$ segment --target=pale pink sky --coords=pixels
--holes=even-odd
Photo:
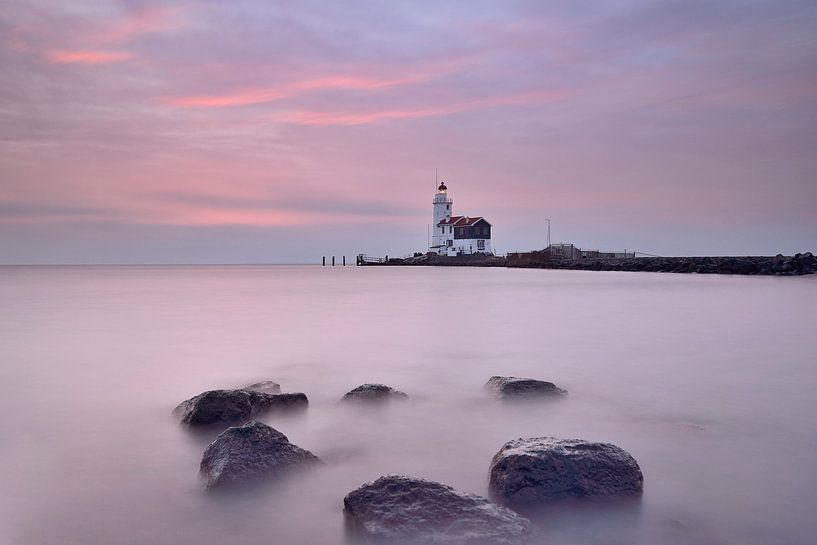
[[[494,225],[494,247],[500,251],[543,247],[545,218],[553,219],[553,239],[591,248],[636,250],[661,254],[764,254],[817,249],[817,6],[812,2],[439,2],[329,2],[205,1],[189,2],[5,0],[0,11],[0,263],[91,262],[316,262],[321,255],[400,254],[425,248],[436,166],[450,187],[457,213],[486,216]]]

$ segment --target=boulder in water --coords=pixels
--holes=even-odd
[[[268,394],[253,391],[249,391],[251,395],[251,402],[255,415],[270,410],[279,409],[283,410],[290,409],[300,409],[308,407],[308,399],[304,393],[290,393]]]
[[[281,385],[273,381],[263,381],[251,384],[241,389],[264,393],[275,394],[281,393]]]
[[[493,458],[490,469],[490,490],[493,498],[508,504],[523,504],[569,497],[615,496],[641,493],[643,486],[643,475],[637,462],[630,454],[617,446],[607,443],[598,443],[575,439],[559,439],[548,437],[537,437],[511,441],[505,444]]]
[[[200,467],[200,474],[205,478],[207,489],[245,482],[262,480],[278,476],[291,469],[310,466],[320,462],[316,455],[291,443],[284,434],[261,422],[250,422],[241,426],[229,428],[216,437],[204,453]]]
[[[174,409],[174,413],[180,416],[183,424],[191,426],[198,426],[218,424],[227,424],[245,421],[254,416],[275,408],[303,408],[308,405],[308,401],[304,393],[269,394],[246,389],[233,389],[229,390],[211,390],[184,401]]]
[[[342,400],[347,401],[362,401],[366,402],[375,401],[383,401],[391,399],[408,399],[408,395],[403,392],[394,389],[386,385],[380,384],[367,383],[359,386],[348,392],[343,396]]]
[[[344,512],[354,529],[377,542],[394,542],[402,544],[514,545],[526,544],[535,529],[530,521],[505,508],[474,494],[459,492],[446,485],[422,479],[396,475],[388,475],[366,484],[348,494],[344,499]]]
[[[510,399],[544,397],[567,394],[567,391],[550,382],[526,378],[493,376],[486,383],[485,388],[499,398]]]

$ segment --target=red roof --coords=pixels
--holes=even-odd
[[[480,221],[484,221],[488,223],[483,217],[478,216],[474,217],[460,216],[453,216],[438,223],[438,225],[453,225],[457,227],[461,227],[472,226]]]
[[[483,220],[483,218],[478,216],[479,217],[466,217],[461,221],[456,224],[457,227],[471,226],[482,220]]]
[[[455,224],[460,220],[464,219],[464,217],[462,216],[452,216],[438,223],[438,225],[451,225]]]

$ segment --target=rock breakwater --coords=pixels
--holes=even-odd
[[[739,256],[687,257],[592,258],[574,259],[552,259],[544,250],[524,253],[512,253],[505,257],[479,254],[450,257],[431,254],[406,258],[392,258],[376,265],[496,267],[610,271],[718,274],[795,276],[817,273],[817,258],[810,252],[798,253],[793,256]]]

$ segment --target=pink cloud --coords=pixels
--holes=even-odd
[[[286,117],[285,121],[295,124],[319,126],[342,125],[358,125],[376,123],[389,120],[418,118],[450,115],[467,111],[505,106],[532,104],[562,100],[570,94],[561,90],[554,90],[516,94],[512,95],[471,100],[460,103],[423,108],[368,111],[369,112],[334,112],[304,111],[294,112]]]
[[[82,64],[109,64],[124,61],[135,57],[132,53],[125,51],[94,51],[88,50],[72,51],[53,51],[46,54],[46,58],[50,63],[65,64],[75,63]]]
[[[7,35],[3,41],[5,47],[13,51],[20,52],[27,52],[33,49],[31,45],[28,42],[24,33],[19,28],[12,28],[8,30]]]
[[[40,51],[43,59],[50,63],[109,64],[135,58],[134,53],[122,50],[121,45],[129,42],[142,35],[170,30],[178,28],[183,24],[178,15],[179,8],[151,8],[130,10],[114,19],[76,20],[69,18],[62,23],[64,30],[60,32],[49,32],[35,24],[11,28],[3,43],[6,47],[17,52]]]
[[[380,216],[363,216],[352,211],[314,210],[289,209],[285,205],[253,208],[245,208],[240,204],[231,203],[228,195],[227,200],[222,204],[215,202],[211,204],[199,203],[162,202],[156,200],[142,201],[131,210],[132,220],[138,223],[195,226],[239,225],[250,226],[283,227],[334,224],[359,224],[387,220],[394,221],[396,216],[392,214],[384,214]]]
[[[287,210],[248,211],[225,209],[215,209],[200,208],[187,210],[174,210],[173,215],[148,220],[144,223],[192,226],[213,226],[224,225],[235,226],[239,225],[246,226],[287,227],[313,225],[364,224],[381,221],[395,221],[395,216],[391,215],[364,217],[348,213],[312,212],[302,212]],[[406,219],[406,223],[410,225],[410,218],[401,218]]]
[[[149,223],[161,223],[175,225],[201,226],[224,225],[282,226],[295,226],[315,223],[316,219],[313,214],[302,213],[284,210],[258,211],[240,211],[225,209],[208,209],[204,208],[192,209],[186,210],[174,210],[172,216],[163,218],[158,221],[149,221]]]
[[[179,9],[167,7],[148,7],[129,11],[127,16],[101,28],[94,39],[101,43],[120,43],[127,42],[141,35],[166,31],[178,28],[183,24],[177,16]]]
[[[172,98],[165,99],[163,102],[172,106],[192,108],[213,108],[255,104],[273,101],[285,98],[295,93],[292,90],[285,87],[280,88],[274,88],[245,90],[226,95],[216,96],[195,96]]]
[[[306,92],[326,90],[352,90],[371,91],[419,84],[432,80],[461,66],[460,62],[444,64],[417,74],[400,77],[370,77],[351,74],[334,74],[312,78],[272,87],[245,89],[218,95],[197,95],[165,98],[162,102],[170,106],[193,108],[215,108],[257,104],[275,101],[299,95]]]

